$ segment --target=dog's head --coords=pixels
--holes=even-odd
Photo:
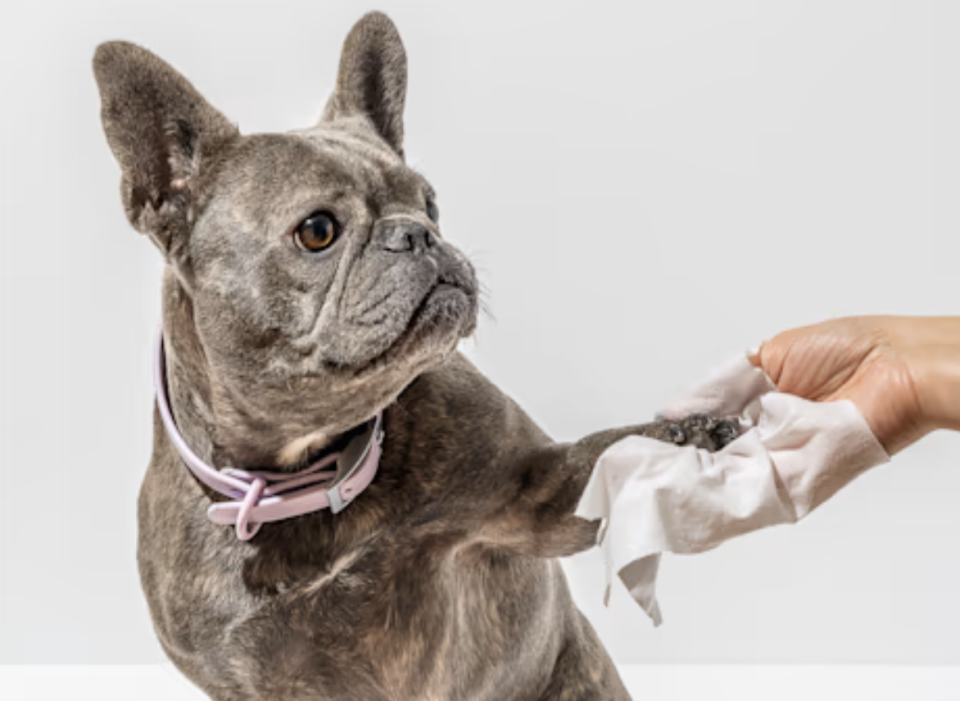
[[[282,463],[295,463],[325,439],[361,422],[395,398],[417,375],[443,359],[476,325],[478,293],[474,270],[465,257],[441,236],[435,192],[425,178],[404,164],[403,111],[406,88],[406,55],[396,28],[386,16],[372,12],[358,22],[345,40],[335,89],[316,127],[283,134],[243,135],[170,66],[142,48],[118,41],[99,46],[94,59],[106,137],[122,169],[122,200],[132,226],[149,236],[166,258],[169,283],[186,306],[212,386],[212,407],[224,440],[233,439],[238,451],[267,452]],[[255,441],[238,439],[252,430]]]

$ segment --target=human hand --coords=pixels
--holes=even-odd
[[[893,455],[936,428],[960,429],[960,317],[920,317],[866,316],[843,318],[783,332],[763,344],[751,361],[762,368],[781,391],[815,401],[852,400],[887,452]]]

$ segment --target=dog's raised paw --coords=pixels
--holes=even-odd
[[[694,414],[678,420],[667,422],[666,433],[669,440],[678,445],[689,445],[711,451],[719,451],[738,437],[741,432],[740,426],[736,420],[712,416],[704,414]]]

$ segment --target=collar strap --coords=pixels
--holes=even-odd
[[[235,525],[237,537],[243,541],[250,540],[259,530],[262,523],[283,520],[326,508],[337,514],[371,483],[378,469],[383,435],[381,411],[368,422],[367,430],[352,439],[342,452],[326,455],[303,470],[291,473],[243,470],[227,467],[219,470],[201,460],[189,447],[177,427],[172,415],[167,388],[162,322],[156,337],[154,357],[154,381],[158,408],[168,436],[184,463],[194,476],[210,488],[232,500],[212,503],[207,512],[208,520],[220,525]]]

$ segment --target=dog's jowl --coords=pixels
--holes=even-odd
[[[315,126],[289,133],[244,135],[173,68],[142,48],[118,41],[99,46],[94,61],[106,137],[122,170],[121,198],[131,225],[150,239],[164,257],[161,376],[169,423],[156,413],[154,447],[139,501],[139,568],[156,633],[173,662],[216,701],[443,699],[488,701],[628,698],[613,664],[589,624],[574,606],[556,558],[594,546],[598,524],[572,515],[597,457],[608,445],[632,433],[715,448],[728,439],[724,424],[660,422],[597,433],[572,444],[556,444],[455,349],[460,339],[474,332],[479,291],[473,266],[442,232],[436,193],[427,179],[405,165],[403,142],[407,60],[397,29],[383,14],[363,16],[345,40],[335,88]],[[362,467],[334,494],[302,486],[325,456],[350,454],[352,445]],[[225,512],[232,519],[265,521],[247,532],[216,521]],[[224,480],[197,478],[185,451]],[[290,512],[270,511],[276,503],[308,505]],[[232,479],[254,486],[230,497]],[[382,415],[383,438],[366,429]]]

